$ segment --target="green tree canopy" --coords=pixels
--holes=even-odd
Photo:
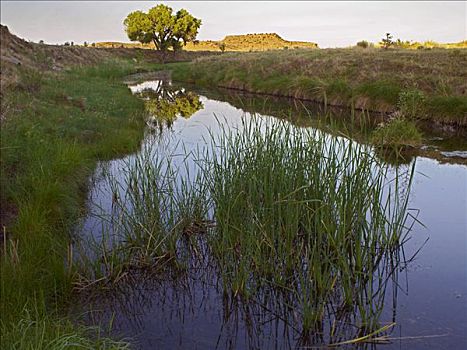
[[[128,36],[131,41],[138,41],[142,43],[148,43],[153,42],[157,50],[164,51],[171,47],[175,50],[180,48],[188,42],[195,40],[201,25],[201,20],[194,17],[187,11],[182,9],[174,14],[172,8],[161,4],[150,9],[147,13],[140,11],[136,11],[129,14],[124,21],[125,30]]]

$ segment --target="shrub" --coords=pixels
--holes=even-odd
[[[363,48],[368,48],[369,44],[369,42],[365,40],[364,40],[357,42],[357,46]]]
[[[412,44],[411,43],[409,40],[405,40],[397,39],[393,44],[395,47],[400,48],[406,48],[404,49],[410,48]]]
[[[415,89],[400,91],[398,99],[397,106],[399,110],[404,117],[412,119],[414,118],[418,118],[422,117],[425,109],[425,97],[422,91]]]

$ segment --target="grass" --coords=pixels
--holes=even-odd
[[[6,226],[5,244],[1,267],[1,290],[2,344],[7,347],[26,348],[39,348],[48,344],[32,335],[25,343],[17,343],[17,333],[13,330],[26,322],[31,332],[40,332],[60,335],[63,324],[59,316],[61,308],[70,292],[72,273],[68,265],[67,252],[69,243],[73,235],[73,228],[85,199],[89,176],[98,160],[106,160],[125,153],[137,150],[143,135],[144,117],[144,103],[132,96],[129,90],[121,82],[122,77],[133,71],[134,67],[123,61],[110,61],[94,67],[70,69],[60,75],[35,71],[23,71],[19,83],[2,98],[2,114],[6,112],[6,119],[2,122],[1,135],[2,207],[8,208],[14,218],[1,223]],[[32,317],[24,322],[23,308]],[[34,345],[35,339],[42,343]]]
[[[253,118],[244,120],[239,130],[223,129],[219,136],[211,135],[205,148],[188,155],[184,160],[176,162],[173,155],[163,156],[148,150],[131,159],[115,174],[108,174],[109,194],[114,200],[112,211],[103,213],[104,228],[101,241],[84,258],[82,268],[84,286],[104,283],[105,289],[125,280],[132,270],[148,267],[174,266],[182,270],[188,256],[208,255],[219,273],[225,298],[238,298],[267,306],[297,329],[305,339],[311,334],[323,334],[327,323],[335,325],[326,336],[329,343],[334,343],[343,337],[362,338],[381,329],[380,320],[388,280],[394,279],[401,259],[402,245],[409,230],[407,206],[411,175],[406,190],[401,196],[400,173],[390,177],[387,166],[380,164],[367,146],[360,146],[347,140],[295,127],[285,122]]]
[[[31,314],[31,310],[27,307],[25,307],[18,322],[12,327],[2,328],[2,345],[6,346],[10,349],[50,350],[73,349],[82,349],[123,350],[129,348],[129,344],[122,341],[116,341],[103,337],[99,335],[100,330],[76,325],[64,319],[59,322],[53,318],[35,313]]]
[[[238,133],[225,130],[219,139],[214,139],[205,153],[198,154],[199,171],[185,178],[178,175],[190,172],[190,166],[183,172],[172,167],[171,158],[157,160],[148,151],[129,163],[123,177],[111,181],[116,216],[111,217],[104,233],[107,241],[97,242],[90,256],[83,255],[78,263],[72,258],[74,230],[86,194],[88,179],[97,161],[109,159],[138,149],[143,135],[145,103],[133,96],[121,82],[121,78],[137,68],[123,61],[114,61],[93,67],[71,69],[60,75],[24,70],[16,87],[2,102],[2,112],[8,115],[2,123],[1,138],[2,204],[7,202],[15,221],[6,221],[6,233],[1,268],[1,314],[2,344],[13,349],[80,347],[108,348],[124,346],[99,337],[91,330],[72,326],[70,322],[60,317],[74,282],[84,287],[103,281],[107,287],[119,282],[130,270],[169,266],[182,269],[190,252],[202,250],[195,240],[199,233],[205,233],[210,252],[221,270],[226,295],[251,299],[266,295],[268,288],[280,291],[277,300],[295,306],[304,332],[318,332],[327,319],[342,321],[338,315],[343,313],[356,323],[359,336],[378,330],[385,280],[391,278],[406,231],[406,198],[396,205],[384,196],[386,189],[386,169],[379,165],[368,149],[350,145],[342,139],[325,140],[323,134],[311,134],[284,123],[264,124],[254,119]],[[346,84],[341,81],[333,85],[333,91],[348,91]],[[313,80],[311,91],[318,91],[319,81]],[[177,64],[176,75],[188,65]],[[288,85],[288,79],[282,78],[281,84]],[[375,300],[366,295],[379,295]]]
[[[206,185],[198,175],[194,174],[192,179],[185,162],[179,166],[172,163],[176,157],[172,154],[160,154],[153,149],[154,143],[149,143],[142,147],[141,153],[125,161],[121,166],[117,175],[107,173],[105,177],[108,188],[108,196],[112,198],[112,209],[110,213],[105,210],[97,209],[97,219],[101,224],[98,232],[88,233],[90,235],[77,244],[77,267],[79,275],[77,287],[82,290],[91,288],[104,289],[111,289],[118,283],[131,279],[131,273],[149,269],[154,272],[161,272],[168,268],[173,271],[180,271],[184,269],[184,256],[188,254],[186,242],[192,234],[199,233],[208,223],[206,216],[208,210]],[[181,170],[186,170],[185,177],[181,176]]]
[[[333,137],[327,138],[323,134],[297,129],[285,123],[268,123],[246,122],[245,129],[236,135],[230,131],[225,131],[217,142],[222,152],[213,158],[208,177],[213,186],[211,194],[214,204],[214,214],[217,230],[211,237],[210,245],[221,267],[225,290],[248,297],[268,288],[280,290],[286,303],[299,314],[302,332],[320,332],[324,321],[339,323],[340,317],[330,305],[354,315],[356,326],[363,334],[376,329],[382,305],[378,304],[378,300],[366,297],[383,288],[380,284],[385,273],[380,270],[390,259],[398,260],[397,254],[405,233],[406,202],[394,203],[384,194],[387,176],[384,165],[381,169],[367,148]]]
[[[189,63],[173,66],[173,79],[208,86],[217,86],[243,90],[256,93],[278,95],[316,101],[322,103],[383,112],[393,112],[399,109],[400,99],[407,99],[414,90],[424,96],[424,117],[439,122],[465,126],[467,122],[466,116],[465,77],[463,65],[467,55],[467,50],[461,49],[406,50],[402,49],[386,50],[370,48],[365,50],[359,49],[340,49],[277,51],[272,52],[234,53],[201,58]]]
[[[418,130],[414,122],[400,117],[399,118],[395,118],[383,124],[374,130],[371,137],[371,142],[379,147],[388,148],[396,148],[415,147],[420,145],[422,141],[422,136]]]

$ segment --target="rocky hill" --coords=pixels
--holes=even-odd
[[[255,51],[278,50],[304,48],[318,48],[317,44],[312,42],[294,41],[289,41],[285,40],[276,33],[262,33],[258,34],[232,35],[226,36],[223,40],[217,41],[210,40],[190,42],[183,49],[187,51],[221,51],[221,47],[226,51]],[[97,47],[114,48],[143,48],[154,49],[154,44],[149,44],[145,45],[137,43],[103,42],[99,42],[94,44]]]
[[[258,51],[274,49],[285,49],[308,48],[316,48],[318,47],[317,43],[297,41],[289,41],[285,40],[276,33],[266,33],[262,34],[231,35],[228,35],[220,42],[226,45],[226,50],[233,51]]]

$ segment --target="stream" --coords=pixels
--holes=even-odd
[[[396,323],[387,334],[386,341],[348,345],[347,348],[380,349],[467,349],[467,146],[463,135],[446,137],[434,132],[426,135],[426,145],[401,161],[386,159],[392,167],[406,169],[416,166],[410,193],[409,209],[417,213],[415,223],[404,246],[405,257],[414,258],[400,269],[396,284],[386,297],[383,311],[380,318],[382,324]],[[302,345],[320,344],[319,337],[304,343],[295,329],[277,312],[257,303],[245,303],[223,295],[216,269],[209,269],[210,262],[201,259],[191,265],[186,273],[147,277],[108,293],[83,293],[78,302],[80,313],[86,313],[86,323],[110,327],[112,336],[129,340],[135,349],[270,349],[313,348]],[[147,100],[149,113],[166,116],[163,120],[156,117],[149,119],[147,133],[141,148],[154,147],[161,154],[175,154],[185,161],[188,153],[203,146],[208,135],[218,133],[221,127],[240,127],[242,119],[253,114],[262,118],[278,118],[288,120],[300,127],[328,129],[329,119],[324,121],[314,116],[324,113],[322,107],[290,100],[215,90],[211,91],[154,80],[130,85],[131,91]],[[105,177],[109,174],[119,175],[134,155],[100,164],[91,180],[86,216],[79,227],[80,236],[99,238],[102,226],[102,213],[112,212],[112,195]],[[352,135],[350,142],[363,142],[367,131],[361,123],[372,124],[364,117],[358,117],[360,127],[343,127],[349,118],[355,121],[356,116],[348,116],[349,111],[332,111],[336,123],[328,132],[339,136]]]

